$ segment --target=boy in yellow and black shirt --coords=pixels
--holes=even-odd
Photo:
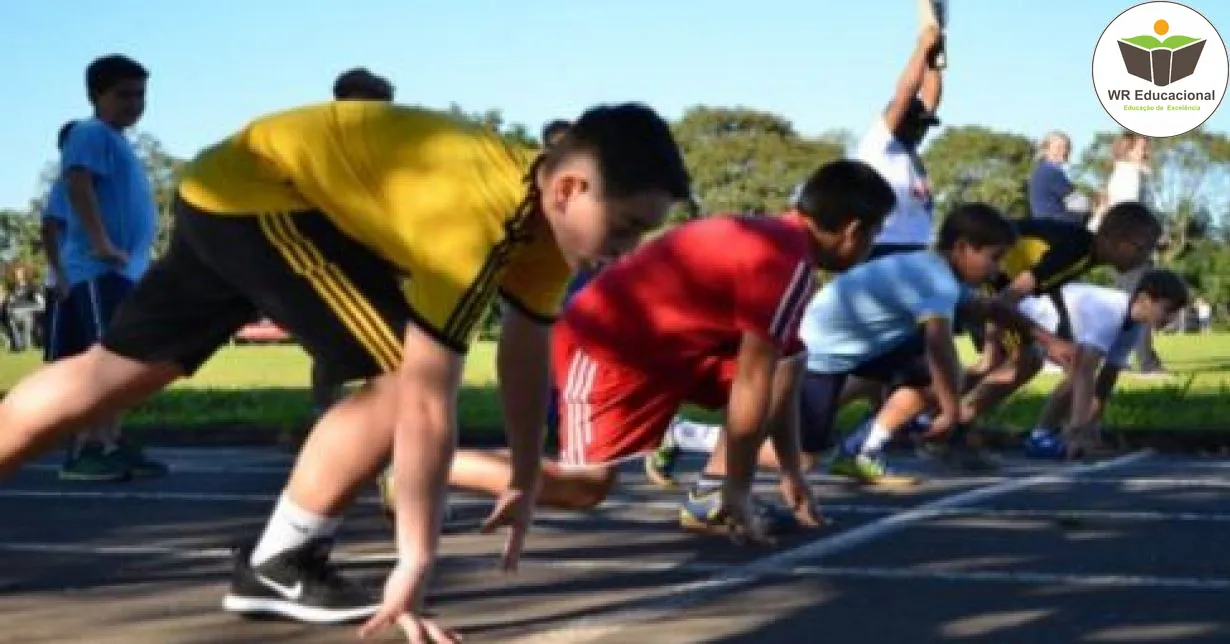
[[[1025,297],[1057,294],[1062,286],[1083,276],[1097,266],[1109,266],[1122,273],[1143,265],[1155,248],[1162,233],[1161,225],[1145,205],[1126,201],[1113,207],[1106,214],[1105,223],[1093,234],[1079,224],[1049,220],[1028,220],[1017,223],[1019,240],[1000,262],[1000,275],[985,289],[998,294],[1003,302],[1014,307]],[[1044,362],[1044,356],[1026,345],[1018,335],[989,326],[985,337],[976,326],[971,334],[982,354],[979,364],[968,370],[965,377],[966,396],[962,404],[961,423],[969,423],[992,408],[1035,376]],[[960,464],[963,469],[985,469],[991,465],[982,454],[965,453]],[[962,425],[951,437],[957,444],[965,440],[967,431]]]
[[[688,175],[667,124],[649,108],[632,104],[593,108],[582,115],[559,143],[539,156],[507,144],[496,134],[441,113],[375,101],[345,101],[304,107],[260,118],[187,164],[174,207],[176,220],[169,251],[148,273],[118,312],[99,347],[35,373],[14,388],[0,404],[0,476],[8,475],[50,441],[94,417],[135,405],[181,376],[190,375],[259,310],[295,335],[314,359],[325,361],[340,379],[371,379],[368,385],[330,410],[314,427],[260,541],[238,552],[226,609],[244,613],[276,613],[311,622],[337,622],[372,616],[364,633],[398,622],[404,629],[439,634],[441,628],[417,613],[440,535],[440,518],[456,433],[455,407],[465,352],[483,312],[497,292],[506,303],[498,367],[515,473],[490,522],[511,527],[507,564],[514,564],[528,527],[539,473],[547,390],[549,326],[573,268],[611,259],[634,246],[643,232],[661,224],[672,204],[690,196]],[[387,459],[393,451],[399,563],[389,577],[383,606],[332,571],[327,553],[347,502]]]

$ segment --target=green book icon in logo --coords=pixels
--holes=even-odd
[[[1193,73],[1206,43],[1205,39],[1179,35],[1170,36],[1163,41],[1152,35],[1143,35],[1135,37],[1119,39],[1118,45],[1127,70],[1130,74],[1150,82],[1157,86],[1165,86],[1189,76]]]

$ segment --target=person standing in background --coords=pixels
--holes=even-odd
[[[61,255],[61,249],[71,209],[62,177],[53,182],[46,199],[41,219],[40,241],[48,266],[44,282],[44,362],[51,362],[59,358],[55,341],[59,304],[68,297],[69,289]],[[60,128],[57,137],[57,150],[62,153],[66,141],[77,121],[69,121]]]
[[[1069,159],[1071,146],[1069,137],[1065,133],[1058,131],[1051,131],[1043,138],[1039,146],[1038,161],[1029,179],[1028,194],[1031,217],[1035,219],[1048,219],[1080,223],[1078,209],[1073,207],[1072,198],[1080,196],[1067,174],[1065,167]]]
[[[1112,145],[1113,168],[1107,184],[1106,199],[1108,209],[1118,203],[1132,201],[1152,206],[1153,194],[1151,183],[1151,170],[1148,164],[1150,155],[1150,142],[1148,138],[1133,132],[1124,132]],[[1154,347],[1153,332],[1142,333],[1134,350],[1139,375],[1154,377],[1164,377],[1168,374]],[[1142,276],[1156,265],[1152,258],[1138,269],[1117,275],[1116,287],[1125,292],[1134,293]],[[1099,220],[1090,225],[1094,230],[1101,224]]]
[[[942,92],[942,71],[936,66],[936,57],[943,47],[943,35],[934,27],[928,27],[920,35],[917,45],[898,81],[894,96],[858,145],[857,158],[871,165],[889,182],[897,196],[896,205],[875,241],[869,257],[873,259],[898,252],[911,252],[928,248],[933,236],[933,199],[927,175],[918,149],[929,129],[940,122],[936,116]]]
[[[55,342],[58,359],[83,353],[100,340],[113,315],[150,265],[158,215],[145,167],[123,132],[137,123],[145,111],[148,71],[138,62],[122,55],[109,55],[94,60],[86,69],[86,86],[95,115],[72,126],[61,154],[61,174],[70,207],[61,253],[69,294],[59,306]],[[121,437],[119,416],[104,418],[80,432],[59,473],[63,480],[104,482],[167,474],[167,465],[148,458],[140,448]]]

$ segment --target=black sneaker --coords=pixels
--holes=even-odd
[[[241,547],[236,551],[230,592],[224,597],[223,606],[226,611],[250,616],[274,614],[313,624],[337,624],[368,618],[379,609],[380,603],[375,596],[343,578],[329,562],[330,540],[319,539],[300,548],[282,553],[259,566],[249,565],[253,547]]]

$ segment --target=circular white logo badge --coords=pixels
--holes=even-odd
[[[1203,124],[1221,104],[1230,72],[1226,45],[1215,27],[1200,13],[1180,3],[1159,1],[1139,4],[1123,12],[1110,23],[1101,36],[1094,51],[1092,70],[1094,88],[1100,102],[1109,115],[1124,128],[1148,137],[1168,137],[1183,134]]]

